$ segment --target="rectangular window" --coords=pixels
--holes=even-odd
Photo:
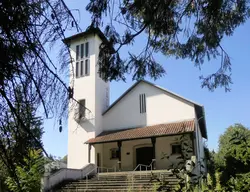
[[[86,117],[85,116],[85,112],[86,110],[85,105],[86,107],[86,103],[85,99],[81,100],[79,102],[79,112],[78,110],[79,114],[79,119]]]
[[[80,59],[79,58],[79,45],[77,45],[76,48],[76,60]]]
[[[81,61],[80,72],[80,76],[84,76],[84,63],[85,62]]]
[[[181,145],[179,144],[174,144],[170,145],[172,146],[172,154],[181,154]]]
[[[113,148],[111,149],[110,150],[110,159],[115,159],[119,158],[119,152],[118,148]]]
[[[89,53],[89,43],[87,41],[85,44],[85,57],[88,57]]]
[[[140,111],[140,113],[146,113],[146,99],[145,94],[140,94],[139,97]]]
[[[90,74],[90,62],[88,56],[89,58],[89,42],[87,42],[76,46],[76,78],[82,77],[85,76],[89,76]]]
[[[87,77],[90,73],[89,68],[89,60],[87,58],[85,61],[85,74]]]
[[[76,62],[76,78],[80,77],[79,76],[79,62]]]
[[[84,56],[84,44],[81,44],[81,60]]]

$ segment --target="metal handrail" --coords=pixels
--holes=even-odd
[[[115,170],[113,171],[116,172],[116,164],[110,168],[106,167],[97,167],[97,169],[98,171],[96,172],[100,173],[100,171],[98,170],[106,169],[108,173],[110,169],[111,170]]]
[[[138,167],[140,167],[140,179],[141,177],[141,170],[142,172],[141,167],[146,167],[146,172],[147,170],[147,168],[150,167],[152,172],[152,165],[155,161],[155,159],[153,159],[151,163],[149,165],[139,164],[137,165],[135,169],[134,169],[132,174],[134,174]]]
[[[140,167],[140,171],[141,171],[141,167],[146,167],[146,172],[147,170],[147,168],[150,167],[152,172],[152,165],[155,160],[151,160],[153,161],[148,165],[140,164],[139,163],[133,171],[136,171],[138,167]]]
[[[91,173],[97,169],[97,167],[95,167],[95,168],[88,172],[85,177],[86,177],[86,186],[88,189],[88,178]]]
[[[113,169],[116,173],[116,164],[110,168],[106,167],[96,167],[90,171],[86,174],[86,188],[88,188],[88,178],[91,173],[96,169],[97,171],[97,175],[99,181],[99,172],[100,168],[105,168],[107,171],[108,174],[108,170]]]

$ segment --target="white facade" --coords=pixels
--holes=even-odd
[[[78,169],[84,166],[89,163],[88,160],[88,145],[84,144],[87,140],[94,137],[99,134],[102,130],[102,114],[107,108],[109,104],[109,83],[104,82],[99,76],[98,71],[97,60],[99,53],[99,46],[101,42],[100,38],[96,35],[88,35],[88,36],[75,39],[70,42],[70,51],[73,61],[70,67],[70,81],[74,88],[74,98],[78,101],[85,99],[87,109],[85,110],[86,120],[82,120],[80,123],[75,120],[75,116],[77,112],[78,108],[78,104],[72,101],[69,105],[68,130],[68,168],[74,168]],[[87,41],[89,45],[89,75],[87,76],[76,78],[76,46],[86,43]],[[93,148],[91,151],[91,162],[94,162],[94,156],[95,152]]]
[[[124,129],[136,127],[140,127],[162,123],[166,123],[195,118],[195,114],[194,105],[180,98],[174,96],[169,93],[142,81],[135,87],[115,105],[108,111],[104,114],[103,125],[103,129],[106,130]],[[146,113],[140,113],[140,108],[139,95],[144,93],[146,97]]]

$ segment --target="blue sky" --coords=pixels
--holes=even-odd
[[[207,144],[210,149],[217,149],[219,136],[224,132],[227,127],[235,123],[241,123],[250,128],[250,100],[250,74],[249,55],[250,37],[249,39],[250,22],[248,22],[237,29],[232,37],[228,37],[223,40],[222,45],[231,57],[232,64],[232,73],[233,83],[231,92],[225,92],[224,89],[219,88],[213,92],[201,88],[201,82],[198,77],[201,75],[206,75],[214,72],[220,66],[220,60],[213,60],[204,63],[204,65],[201,70],[195,68],[193,63],[189,60],[177,60],[174,58],[169,58],[158,53],[155,59],[163,65],[166,70],[167,74],[163,77],[155,81],[147,78],[150,81],[182,96],[188,99],[192,100],[205,106],[207,128],[208,134],[208,140]],[[67,127],[64,127],[63,133],[59,133],[57,123],[52,119],[44,121],[45,135],[44,133],[43,140],[46,151],[53,155],[63,157],[67,152]],[[77,12],[74,14],[80,23],[80,27],[84,30],[90,23],[90,14],[85,9],[86,3],[89,1],[75,0],[65,0],[70,9],[80,9],[80,18]],[[117,82],[111,82],[111,103],[115,100],[134,83],[131,78],[128,74],[126,83],[121,81]],[[141,49],[141,44],[145,43],[145,37],[143,36],[136,39],[134,46],[123,50],[121,54],[125,58],[127,50],[133,51],[137,51]],[[73,30],[66,35],[70,35],[74,34]]]

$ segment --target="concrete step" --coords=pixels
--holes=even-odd
[[[161,184],[160,180],[164,179],[172,189],[179,183],[179,179],[170,172],[168,171],[143,171],[141,172],[135,172],[134,171],[132,175],[131,172],[123,172],[99,173],[98,177],[96,176],[92,177],[87,180],[84,179],[70,182],[58,191],[56,192],[73,192],[88,191],[92,192],[97,191],[119,191],[117,192],[126,191],[136,192],[143,191],[150,191],[157,186],[160,186]]]
[[[97,192],[101,191],[116,192],[129,192],[127,191],[132,192],[152,192],[152,189],[136,189],[132,190],[128,189],[64,189],[59,192]]]
[[[57,192],[82,192],[86,191],[84,192],[91,191],[118,191],[129,192],[127,191],[134,192],[141,192],[146,191],[151,192],[156,188],[154,187],[149,188],[141,187],[136,187],[138,188],[134,187],[133,189],[131,188],[126,188],[122,187],[124,188],[107,189],[103,188],[67,188],[67,189],[65,188]],[[169,188],[168,192],[174,191],[174,187],[170,188]]]
[[[111,172],[103,173],[99,173],[100,176],[108,176],[106,175],[110,176],[112,175],[121,176],[136,175],[150,175],[155,174],[153,175],[161,174],[168,175],[172,175],[172,172],[168,171],[145,171],[137,172],[129,171],[127,172]]]
[[[133,183],[149,182],[157,182],[162,180],[158,180],[154,179],[155,180],[147,179],[134,180],[130,179],[132,180],[91,180],[85,181],[87,180],[81,180],[73,182],[69,182],[72,183],[76,183],[74,184],[83,183],[111,183],[109,182],[116,183],[120,183],[120,182],[124,183],[128,183],[135,182]],[[170,178],[166,180],[163,181],[174,182],[179,181],[179,179],[175,178]]]
[[[91,183],[93,182],[87,183],[68,184],[69,187],[69,185],[72,186],[91,186],[89,185],[94,186],[92,185],[97,186],[119,186],[123,185],[124,186],[139,185],[147,185],[160,183],[159,184],[162,182],[152,182],[146,181],[148,182],[125,182],[127,183],[123,182],[119,182],[113,183],[115,182],[105,183]],[[177,181],[171,181],[173,182],[168,182],[169,185],[175,185],[179,182]]]

